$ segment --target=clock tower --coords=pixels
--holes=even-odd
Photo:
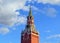
[[[35,28],[34,21],[34,17],[32,16],[32,12],[30,7],[29,15],[27,17],[27,24],[25,28],[21,33],[21,43],[39,43],[39,35]]]

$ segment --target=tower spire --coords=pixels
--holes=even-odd
[[[34,20],[32,14],[32,10],[30,5],[29,14],[27,17],[27,24],[29,25],[34,24]]]
[[[32,12],[31,5],[29,11],[29,16],[32,16]]]
[[[22,34],[21,37],[21,43],[39,43],[39,35],[37,31],[35,29],[34,21],[34,17],[32,16],[32,12],[31,7],[30,5],[29,15],[28,13],[27,19],[27,23],[25,29],[21,34]]]
[[[36,33],[38,32],[35,30],[34,20],[34,16],[33,18],[32,13],[31,7],[30,5],[29,15],[27,17],[27,23],[26,28],[30,30],[32,33],[32,31]]]

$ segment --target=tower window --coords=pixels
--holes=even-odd
[[[28,28],[31,26],[27,25],[27,29]]]
[[[32,18],[30,15],[30,20]]]

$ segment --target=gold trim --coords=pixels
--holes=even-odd
[[[40,36],[36,34],[34,34],[36,33],[30,33],[36,36]]]

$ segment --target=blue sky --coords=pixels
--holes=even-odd
[[[40,43],[60,43],[60,0],[0,0],[0,43],[21,43],[21,36],[20,38],[21,34],[21,31],[25,29],[26,23],[26,19],[27,21],[26,17],[28,16],[29,12],[29,7],[31,4],[32,14],[34,17],[34,21],[36,28],[36,29],[39,33],[39,37],[41,37],[39,39]]]

